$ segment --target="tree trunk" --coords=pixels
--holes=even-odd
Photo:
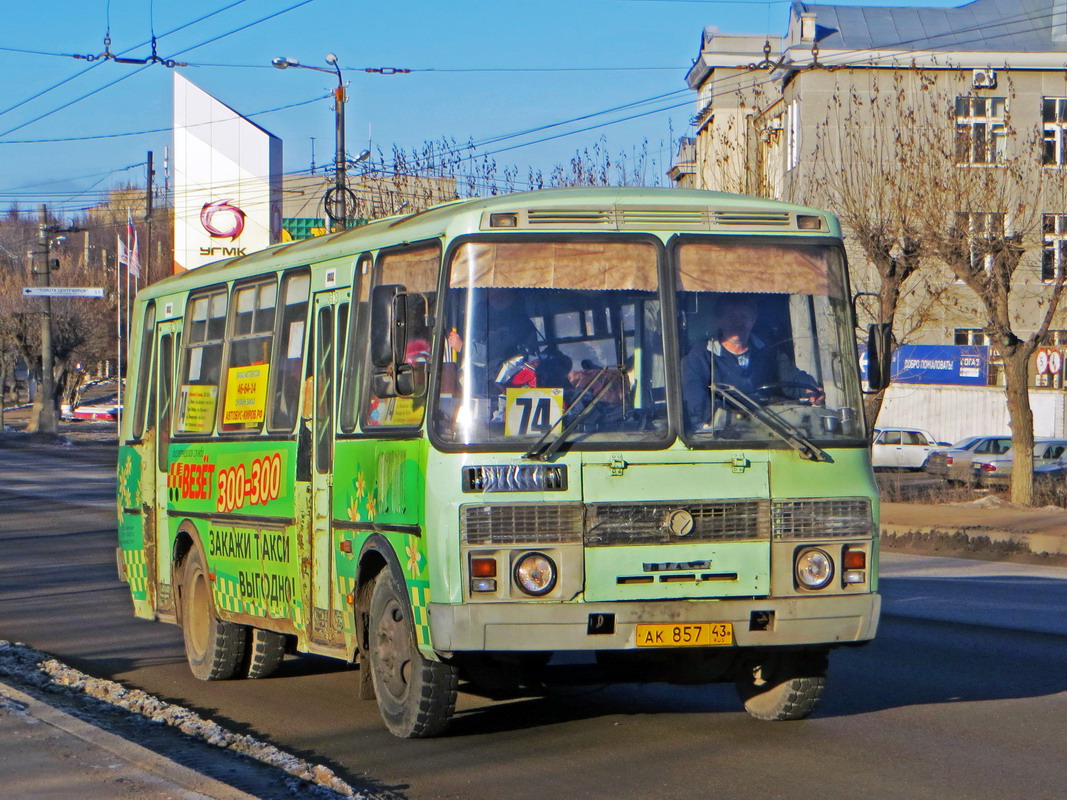
[[[1028,369],[1029,353],[1027,347],[1003,348],[1002,355],[1004,365],[1006,385],[1005,393],[1013,444],[1012,449],[1013,457],[1010,498],[1011,502],[1018,505],[1029,506],[1033,505],[1033,460],[1034,438],[1033,414],[1029,401]]]

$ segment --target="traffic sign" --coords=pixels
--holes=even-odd
[[[24,287],[23,292],[24,296],[33,297],[77,297],[100,298],[104,296],[104,288],[78,287]]]

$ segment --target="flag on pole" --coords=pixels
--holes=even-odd
[[[133,223],[131,211],[128,208],[127,231],[127,254],[128,258],[127,263],[129,273],[135,277],[140,277],[139,248],[138,244],[137,233]]]
[[[117,242],[118,264],[120,268],[124,266],[128,267],[129,263],[129,256],[126,245],[122,240],[121,234],[116,234]]]

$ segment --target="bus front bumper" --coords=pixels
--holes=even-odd
[[[635,649],[637,624],[659,624],[732,623],[734,646],[745,647],[859,643],[875,637],[881,603],[880,595],[868,593],[842,596],[733,600],[602,603],[472,603],[461,605],[429,603],[429,624],[433,649],[438,652],[487,651],[578,651]]]

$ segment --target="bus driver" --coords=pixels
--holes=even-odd
[[[794,399],[804,398],[806,402],[820,402],[823,394],[816,381],[754,335],[753,330],[758,319],[757,302],[751,295],[738,294],[734,296],[722,295],[717,300],[714,316],[718,323],[717,334],[702,347],[696,344],[682,359],[682,390],[687,428],[692,431],[711,424],[713,409],[723,407],[721,398],[713,404],[711,388],[722,386],[733,388],[750,397],[766,386],[773,388],[775,394]]]

